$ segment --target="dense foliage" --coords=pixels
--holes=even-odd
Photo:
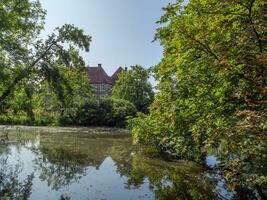
[[[81,106],[72,109],[67,112],[62,119],[62,124],[67,124],[87,126],[110,126],[125,127],[128,117],[134,117],[137,111],[135,107],[131,102],[124,100],[120,99],[104,98],[94,99],[89,100]]]
[[[154,70],[156,78],[159,82],[157,95],[150,109],[149,115],[140,114],[138,118],[130,121],[136,141],[156,146],[162,151],[179,158],[185,158],[200,161],[204,161],[206,154],[215,154],[220,161],[219,165],[225,175],[228,185],[234,188],[240,185],[246,185],[259,189],[262,185],[267,184],[267,138],[266,134],[267,128],[267,112],[266,108],[267,96],[267,42],[267,14],[265,0],[249,0],[245,1],[191,0],[186,6],[182,6],[183,1],[179,0],[165,8],[165,14],[158,23],[167,23],[164,27],[158,29],[156,36],[164,48],[164,57],[160,63]],[[262,195],[260,189],[258,195]]]
[[[65,111],[71,107],[75,107],[83,101],[88,99],[91,95],[91,87],[88,83],[88,79],[84,69],[85,64],[79,53],[80,50],[89,51],[89,44],[92,38],[84,34],[82,30],[71,25],[66,24],[61,27],[56,29],[45,41],[38,38],[38,36],[43,27],[45,12],[41,7],[39,1],[19,0],[13,0],[9,1],[0,1],[0,14],[1,18],[0,31],[0,110],[2,121],[6,121],[15,116],[20,121],[24,121],[28,123],[36,123],[36,116],[44,116],[51,110],[56,111],[55,113],[49,112],[51,116],[56,114],[63,115]]]
[[[138,111],[143,112],[147,112],[148,108],[148,107],[151,103],[153,101],[154,95],[151,84],[148,82],[149,76],[149,70],[147,70],[140,66],[132,66],[131,69],[130,69],[126,71],[122,71],[119,75],[119,79],[116,83],[116,84],[112,90],[112,96],[115,98],[123,99],[129,101],[134,104]]]

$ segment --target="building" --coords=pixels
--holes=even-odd
[[[118,75],[122,70],[123,72],[123,68],[119,67],[112,76],[107,75],[107,74],[104,69],[103,69],[101,64],[98,64],[98,66],[90,67],[92,66],[87,67],[87,72],[89,77],[90,83],[94,85],[95,87],[95,94],[98,96],[107,96],[111,95],[111,89],[115,84],[115,83],[118,79]]]

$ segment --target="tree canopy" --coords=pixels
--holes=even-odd
[[[134,104],[138,111],[143,112],[147,112],[148,107],[153,100],[154,96],[154,93],[151,85],[148,80],[149,78],[149,71],[140,66],[136,65],[137,66],[133,66],[127,71],[123,71],[119,74],[119,78],[112,90],[112,96],[115,98],[123,99],[129,101]]]
[[[158,82],[158,92],[153,103],[150,108],[150,115],[142,115],[131,121],[136,141],[156,146],[162,151],[170,153],[174,157],[203,161],[208,153],[216,155],[220,162],[220,167],[224,172],[228,185],[234,188],[238,185],[248,185],[255,188],[267,182],[266,174],[267,152],[266,124],[267,120],[266,104],[267,100],[267,67],[267,37],[266,2],[262,0],[239,1],[233,0],[228,1],[206,0],[191,0],[186,6],[182,6],[183,0],[177,0],[176,3],[168,5],[165,9],[165,13],[158,22],[164,26],[157,30],[156,37],[164,48],[164,56],[160,63],[153,69]]]
[[[91,86],[89,85],[87,76],[84,70],[85,64],[78,52],[82,50],[89,51],[89,45],[91,41],[91,37],[85,34],[82,29],[78,28],[73,25],[67,24],[55,29],[55,31],[48,36],[46,40],[39,39],[39,34],[43,27],[46,12],[43,10],[39,1],[19,0],[13,0],[9,1],[0,1],[0,10],[1,22],[0,30],[0,112],[9,112],[25,111],[30,118],[34,121],[34,106],[38,105],[38,101],[43,97],[43,102],[39,103],[41,107],[47,109],[42,104],[52,103],[51,99],[57,100],[52,105],[60,110],[61,114],[70,107],[75,107],[75,104],[91,95]]]

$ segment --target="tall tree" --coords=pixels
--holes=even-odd
[[[43,27],[43,20],[45,15],[45,11],[41,7],[40,3],[38,1],[18,0],[5,0],[0,2],[0,14],[1,18],[0,25],[0,88],[0,97],[1,105],[8,94],[10,90],[7,88],[11,87],[11,83],[16,81],[15,80],[14,74],[21,74],[23,70],[21,70],[22,66],[28,59],[30,51],[30,46],[32,45],[32,41],[36,39],[40,31]]]
[[[147,112],[148,108],[148,107],[153,100],[154,96],[154,91],[153,93],[152,85],[148,82],[149,76],[149,71],[140,66],[136,65],[138,66],[132,66],[130,70],[126,71],[122,71],[119,75],[119,79],[112,90],[112,96],[115,98],[123,99],[129,101],[135,105],[138,111],[143,112]]]
[[[41,7],[39,1],[19,0],[6,1],[0,2],[1,25],[0,30],[0,103],[2,111],[8,109],[10,103],[14,98],[16,91],[24,92],[28,103],[32,103],[33,92],[36,92],[43,82],[47,82],[51,91],[55,93],[57,98],[61,103],[62,108],[68,107],[68,103],[75,92],[75,86],[73,80],[66,75],[74,71],[84,77],[79,80],[84,80],[85,74],[83,71],[85,64],[82,58],[79,54],[80,50],[89,51],[89,45],[91,40],[90,36],[84,34],[83,30],[71,25],[66,24],[61,27],[56,29],[45,41],[38,39],[38,35],[43,28],[43,21],[45,16],[45,12]],[[27,104],[27,113],[32,117],[31,105]]]
[[[150,115],[143,115],[132,121],[134,126],[133,132],[137,141],[157,146],[163,151],[171,153],[173,156],[202,161],[207,154],[215,153],[220,161],[220,165],[230,186],[234,188],[240,185],[248,185],[255,188],[267,183],[266,172],[267,145],[266,130],[267,113],[266,109],[267,95],[267,67],[267,34],[266,5],[264,0],[252,0],[242,1],[192,0],[183,8],[181,0],[164,8],[165,14],[158,23],[168,23],[163,27],[158,29],[156,36],[164,48],[164,57],[158,66],[154,69],[156,77],[159,82],[158,89],[159,91],[150,109]]]

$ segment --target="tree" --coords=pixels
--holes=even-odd
[[[135,105],[138,111],[143,112],[147,112],[148,108],[148,107],[153,100],[154,96],[154,93],[151,85],[148,81],[149,77],[149,71],[140,66],[136,65],[138,66],[132,66],[130,70],[128,71],[124,71],[119,74],[119,79],[116,83],[112,90],[112,96],[115,98],[123,99],[129,101]]]
[[[157,146],[161,151],[170,153],[173,157],[195,160],[202,162],[207,154],[215,154],[220,161],[220,169],[223,171],[228,184],[232,189],[237,188],[239,184],[258,189],[259,194],[263,195],[260,189],[261,186],[267,183],[266,164],[267,153],[266,126],[267,117],[266,108],[267,50],[266,35],[267,31],[266,18],[266,5],[264,0],[236,1],[198,0],[192,0],[183,8],[181,0],[166,7],[164,16],[160,19],[159,23],[167,23],[167,25],[157,30],[156,37],[161,43],[164,48],[164,57],[158,66],[154,70],[156,78],[159,82],[158,88],[159,92],[151,106],[149,115],[141,115],[132,121],[134,137],[137,141]]]
[[[90,36],[84,34],[83,30],[78,28],[73,25],[66,24],[59,28],[56,28],[54,33],[48,36],[46,41],[38,39],[38,35],[43,28],[45,12],[41,7],[39,1],[19,0],[13,0],[11,1],[5,1],[0,3],[1,25],[0,32],[0,103],[2,112],[7,111],[12,105],[19,109],[24,110],[32,121],[34,118],[34,103],[33,98],[47,89],[49,94],[54,94],[58,103],[53,106],[58,106],[62,114],[67,109],[71,107],[75,107],[79,99],[84,99],[90,95],[90,86],[83,87],[89,85],[84,71],[85,67],[85,63],[79,53],[80,50],[89,51],[89,45],[91,40]],[[17,106],[16,102],[20,101],[21,96],[24,102],[23,107]],[[79,77],[79,81],[73,79]]]
[[[0,94],[1,104],[2,104],[4,99],[8,96],[10,92],[9,87],[11,88],[11,82],[18,82],[14,80],[16,79],[13,74],[22,74],[23,70],[23,63],[27,62],[31,50],[30,47],[32,45],[32,41],[36,39],[39,33],[43,27],[43,23],[45,12],[41,7],[40,3],[36,1],[21,0],[15,0],[9,1],[5,0],[0,2],[0,13],[1,17],[0,36],[0,76],[1,84],[0,82],[1,96]]]
[[[65,25],[60,28],[56,28],[57,34],[54,33],[48,37],[48,38],[44,43],[42,40],[38,40],[35,44],[34,53],[28,56],[28,60],[17,66],[15,62],[13,67],[8,67],[12,69],[11,76],[8,81],[9,82],[3,90],[0,98],[0,102],[3,103],[14,90],[19,83],[24,80],[28,83],[32,81],[38,81],[47,80],[59,92],[60,89],[55,86],[60,79],[59,66],[69,68],[78,68],[82,69],[85,65],[84,61],[79,55],[78,49],[75,49],[74,46],[88,51],[89,47],[90,37],[83,34],[82,30],[77,28],[72,25]],[[68,42],[69,46],[67,49],[63,46]],[[58,96],[60,99],[60,95],[58,92]]]

